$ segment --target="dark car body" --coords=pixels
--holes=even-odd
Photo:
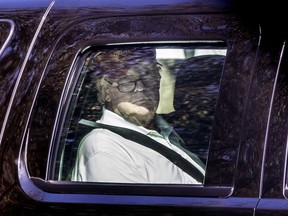
[[[0,129],[0,215],[56,215],[60,214],[79,215],[256,215],[288,215],[287,160],[288,115],[288,54],[285,31],[275,26],[279,14],[272,19],[266,19],[264,10],[256,12],[240,2],[179,0],[171,1],[76,1],[62,0],[46,1],[0,2]],[[61,111],[70,104],[66,97],[69,93],[69,81],[74,80],[77,59],[81,57],[84,48],[93,45],[132,43],[187,41],[190,40],[221,40],[227,44],[227,52],[213,126],[213,135],[210,142],[205,181],[201,187],[181,185],[96,184],[90,183],[82,184],[53,180],[46,173],[53,153],[52,144],[57,142],[57,128],[61,123]]]

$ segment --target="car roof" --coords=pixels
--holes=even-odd
[[[180,9],[185,9],[191,13],[195,12],[196,13],[221,12],[226,11],[232,4],[230,0],[144,0],[140,1],[130,0],[107,0],[103,1],[99,0],[40,0],[11,0],[7,1],[0,1],[1,9],[12,8],[16,9],[27,8],[33,8],[46,7],[51,4],[55,4],[56,7],[61,8],[87,8],[91,7],[95,8],[100,8],[104,10],[114,10],[116,9],[125,11],[126,10],[145,9],[154,10],[158,10],[162,8],[173,7],[176,11],[178,7]]]

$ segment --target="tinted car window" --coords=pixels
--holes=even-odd
[[[168,46],[155,46],[158,70],[161,76],[160,89],[160,101],[156,113],[164,119],[168,124],[172,126],[183,141],[183,145],[200,159],[205,165],[208,155],[209,143],[213,122],[220,82],[226,51],[225,45],[212,47],[196,45]],[[103,52],[103,49],[94,47],[87,56],[78,61],[83,61],[83,67],[79,69],[79,77],[75,85],[70,104],[66,114],[64,125],[58,148],[55,152],[57,153],[51,178],[57,180],[71,180],[71,171],[74,165],[81,140],[86,135],[94,129],[81,124],[81,120],[97,121],[101,118],[103,105],[99,103],[98,93],[93,81],[98,74],[99,65],[105,64],[106,76],[110,76],[114,72],[120,74],[122,63],[119,69],[113,62],[114,55],[110,55],[104,59],[97,59],[99,53]],[[151,88],[158,83],[155,77],[147,77],[148,81],[143,81],[145,87]],[[122,85],[117,86],[121,92],[125,86],[129,86],[127,82]],[[129,67],[137,64],[136,60],[129,62]],[[125,52],[127,47],[119,47],[116,49]],[[147,70],[152,70],[152,68],[147,68]]]

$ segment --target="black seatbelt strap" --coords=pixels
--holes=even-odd
[[[178,167],[191,176],[196,180],[199,182],[203,182],[204,178],[204,176],[200,170],[195,167],[195,166],[180,155],[174,151],[165,146],[161,144],[149,137],[136,131],[126,128],[118,127],[99,123],[83,119],[81,119],[79,123],[85,125],[96,128],[103,128],[111,131],[129,140],[133,141],[153,150],[158,152],[159,153],[164,156]]]

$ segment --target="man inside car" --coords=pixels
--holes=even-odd
[[[135,48],[128,48],[104,50],[93,56],[93,61],[96,66],[95,75],[95,83],[98,93],[98,100],[103,106],[102,118],[97,121],[98,126],[91,130],[82,140],[78,149],[75,166],[72,172],[72,181],[109,182],[136,183],[159,183],[192,184],[202,184],[204,176],[204,165],[196,155],[186,150],[183,146],[183,141],[173,129],[172,125],[168,125],[162,117],[156,113],[159,101],[159,88],[160,80],[159,65],[156,59],[156,52],[154,48],[149,47]],[[115,128],[123,128],[124,132],[118,133],[113,130]],[[186,168],[189,163],[192,167],[192,175],[189,167]],[[184,168],[178,164],[182,164],[182,159],[184,162]]]

